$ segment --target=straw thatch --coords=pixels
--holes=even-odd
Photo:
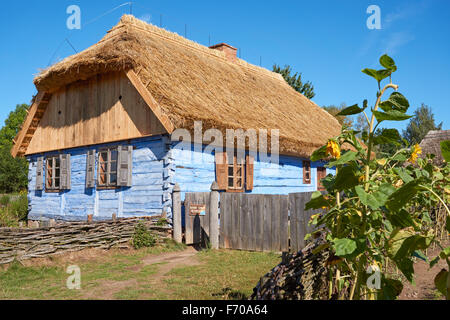
[[[228,60],[223,52],[205,47],[182,37],[176,34],[141,21],[129,15],[124,15],[121,20],[100,42],[80,53],[67,58],[46,70],[36,77],[34,83],[39,90],[52,91],[67,84],[80,80],[87,79],[99,73],[133,69],[161,107],[176,128],[192,129],[194,120],[203,120],[203,129],[214,128],[223,129],[280,129],[280,153],[308,156],[318,147],[325,143],[328,138],[339,134],[340,126],[336,119],[311,101],[291,88],[280,75],[250,64],[240,59]]]
[[[437,165],[442,165],[444,162],[440,146],[440,141],[450,140],[450,130],[437,130],[435,131],[429,131],[420,144],[422,151],[421,157],[424,158],[428,154],[433,154],[436,156],[433,162]]]

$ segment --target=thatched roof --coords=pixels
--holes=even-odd
[[[434,160],[435,164],[440,165],[444,163],[444,161],[441,150],[440,145],[440,141],[450,140],[450,130],[437,130],[435,131],[429,131],[420,144],[422,151],[421,157],[424,158],[428,154],[432,154],[436,155]]]
[[[147,89],[160,105],[163,112],[168,116],[174,127],[192,129],[194,120],[203,120],[203,130],[210,128],[227,129],[280,129],[280,153],[308,156],[318,147],[324,144],[327,139],[340,133],[340,126],[337,120],[327,112],[290,87],[280,75],[263,68],[252,65],[240,59],[227,60],[224,52],[208,48],[168,31],[146,23],[129,15],[124,15],[121,20],[100,42],[80,53],[69,57],[49,68],[36,77],[34,81],[38,90],[52,91],[67,84],[80,80],[87,79],[99,73],[133,69]]]

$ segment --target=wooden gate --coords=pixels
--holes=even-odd
[[[230,249],[250,250],[251,251],[280,252],[289,250],[288,229],[288,196],[282,195],[263,195],[235,193],[222,193],[220,199],[221,206],[220,211],[220,238],[219,243],[221,248]]]
[[[209,191],[204,193],[186,193],[185,198],[185,242],[187,245],[196,244],[206,244],[208,240],[210,223],[209,219],[210,195]]]
[[[306,211],[304,210],[305,206],[311,199],[312,193],[308,192],[309,193],[295,193],[289,194],[289,201],[290,223],[290,248],[291,252],[297,252],[303,249],[306,245],[304,238],[309,233],[313,231],[313,226],[309,225],[309,222],[312,215],[322,212],[324,210],[310,210]]]
[[[211,245],[215,248],[233,249],[266,252],[297,252],[306,247],[305,236],[313,230],[309,223],[310,217],[324,210],[304,210],[306,204],[311,198],[312,192],[304,193],[295,193],[287,195],[273,195],[234,193],[220,193],[220,215],[216,217],[219,210],[217,198],[219,196],[218,191],[212,191],[217,193],[214,197],[214,208],[210,211],[211,197],[211,192],[197,193],[186,193],[184,204],[185,230],[185,243],[205,246],[210,240],[210,227],[219,230],[218,235],[214,231],[212,237],[217,237],[211,240]],[[181,201],[178,200],[178,204],[174,204],[174,236],[177,232],[177,241],[181,241],[181,231],[175,232],[175,230],[181,230],[181,208]],[[211,212],[215,214],[211,220]],[[179,227],[175,228],[176,221]],[[177,195],[174,199],[180,199]],[[213,222],[213,226],[209,225]]]

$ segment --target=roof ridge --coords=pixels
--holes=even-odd
[[[428,138],[426,137],[440,136],[450,134],[450,130],[431,130],[425,135],[424,139]]]
[[[254,65],[242,59],[238,58],[233,62],[230,62],[226,57],[225,53],[221,51],[209,48],[192,40],[186,38],[176,33],[163,28],[158,27],[153,24],[143,21],[131,15],[124,14],[118,24],[108,31],[106,36],[98,42],[98,44],[108,40],[116,36],[110,34],[124,27],[129,26],[139,29],[141,31],[147,32],[173,42],[184,47],[189,48],[219,59],[224,62],[233,65],[237,65],[246,68],[251,71],[259,72],[265,75],[286,83],[282,75],[271,71],[265,68]]]

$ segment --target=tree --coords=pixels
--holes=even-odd
[[[292,70],[290,66],[286,65],[282,68],[276,64],[273,67],[273,72],[281,74],[287,83],[298,92],[302,94],[309,99],[315,98],[314,87],[311,82],[307,81],[306,83],[303,83],[302,78],[302,73],[296,73],[293,75],[291,75]]]
[[[407,127],[403,132],[403,136],[411,145],[420,143],[429,131],[434,130],[442,130],[442,122],[436,127],[434,116],[432,109],[428,106],[422,103],[421,107],[418,108],[414,113],[414,117],[410,121]]]
[[[17,134],[27,114],[27,111],[29,107],[27,104],[16,105],[16,109],[10,113],[8,117],[5,121],[5,125],[0,130],[0,193],[5,193],[18,192],[24,189],[26,189],[28,181],[28,163],[26,159],[20,158],[15,159],[11,156],[10,151],[12,147],[12,141]]]
[[[347,107],[348,106],[344,103],[340,103],[342,104],[338,107],[334,105],[327,106],[323,106],[324,111],[325,110],[336,118],[341,125],[341,126],[352,127],[353,125],[353,121],[350,117],[346,116],[338,116],[337,114]]]
[[[375,136],[380,137],[386,136],[390,136],[392,140],[391,141],[387,141],[384,143],[377,144],[375,147],[376,152],[378,157],[382,158],[387,156],[388,157],[393,156],[397,150],[399,146],[405,147],[402,139],[398,132],[395,133],[396,137],[392,136],[392,132],[394,132],[390,129],[383,128],[378,128],[375,132]]]
[[[362,114],[360,112],[356,118],[354,123],[353,126],[356,131],[360,131],[361,133],[358,135],[361,137],[363,132],[368,132],[369,130],[369,125],[368,125],[366,117]]]

